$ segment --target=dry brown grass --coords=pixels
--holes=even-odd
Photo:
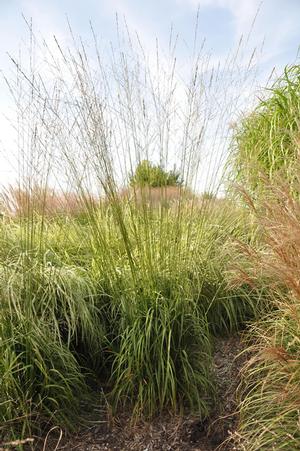
[[[289,184],[285,180],[277,178],[271,182],[264,181],[265,198],[254,207],[251,202],[247,203],[254,213],[260,229],[261,246],[258,250],[249,245],[240,248],[246,266],[240,265],[240,283],[244,283],[247,276],[255,288],[263,287],[267,293],[272,308],[270,312],[262,316],[259,321],[251,326],[248,334],[252,356],[244,369],[244,381],[241,387],[241,401],[240,405],[241,419],[240,429],[242,445],[236,449],[246,449],[252,451],[275,449],[299,449],[300,444],[299,433],[299,417],[300,355],[299,351],[300,333],[300,207],[299,199],[300,187],[300,166],[298,161],[293,185]]]
[[[18,217],[27,215],[33,211],[37,214],[49,216],[63,215],[70,216],[77,216],[85,211],[81,196],[77,193],[69,191],[65,192],[59,192],[49,187],[44,188],[35,184],[32,188],[23,188],[10,186],[8,189],[1,193],[1,204],[3,213],[9,216]],[[95,203],[97,202],[96,197],[92,199]]]
[[[157,206],[164,203],[171,205],[181,200],[189,200],[195,198],[195,195],[189,190],[185,188],[177,186],[151,187],[146,186],[142,188],[131,188],[125,189],[120,192],[121,197],[127,200],[133,200],[139,205],[145,202],[153,206]]]

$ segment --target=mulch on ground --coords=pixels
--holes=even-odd
[[[236,390],[240,380],[240,370],[246,357],[240,354],[243,349],[239,335],[233,336],[216,340],[214,358],[214,369],[217,386],[217,402],[211,415],[203,421],[194,416],[187,416],[179,417],[167,415],[156,418],[150,422],[141,422],[133,427],[130,423],[129,415],[123,414],[120,418],[110,419],[108,413],[98,412],[98,419],[101,418],[101,422],[96,420],[94,424],[69,437],[64,437],[59,430],[52,430],[48,437],[38,449],[42,451],[156,451],[198,451],[235,450],[234,446],[229,439],[235,431],[238,423],[236,394]]]

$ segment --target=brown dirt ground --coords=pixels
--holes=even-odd
[[[229,440],[237,426],[238,419],[236,411],[236,389],[240,380],[240,369],[245,360],[246,356],[239,356],[242,350],[240,335],[233,336],[216,340],[214,359],[214,368],[217,385],[217,396],[218,402],[209,418],[201,421],[196,416],[188,416],[178,417],[167,415],[155,419],[150,423],[140,423],[134,427],[130,426],[130,419],[128,414],[112,421],[106,412],[107,419],[93,424],[70,437],[61,437],[57,429],[48,434],[48,438],[42,445],[36,448],[42,451],[157,451],[198,451],[235,450],[234,444]],[[98,413],[98,418],[103,416],[103,411]]]

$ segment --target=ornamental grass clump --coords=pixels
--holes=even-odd
[[[109,55],[102,51],[92,28],[93,51],[70,32],[71,46],[60,44],[55,37],[53,45],[36,39],[30,27],[31,57],[34,46],[37,51],[36,58],[28,57],[28,67],[12,58],[17,78],[7,82],[16,102],[17,119],[13,124],[18,134],[18,153],[15,163],[19,170],[16,186],[6,192],[5,202],[12,207],[10,216],[2,218],[0,239],[1,271],[0,287],[1,306],[0,349],[1,392],[0,423],[4,433],[23,437],[46,424],[74,427],[80,416],[80,397],[89,394],[88,377],[92,374],[107,391],[106,398],[112,405],[115,413],[127,406],[135,418],[152,416],[164,411],[181,412],[188,408],[204,419],[213,405],[215,387],[212,375],[212,335],[236,330],[256,309],[250,296],[245,296],[244,287],[234,291],[228,288],[226,270],[230,254],[231,238],[239,234],[239,227],[247,227],[234,205],[226,199],[218,199],[222,167],[228,140],[223,138],[231,117],[236,114],[240,96],[222,96],[230,91],[228,73],[239,74],[234,68],[240,49],[216,69],[202,53],[203,47],[192,56],[190,75],[182,77],[177,67],[176,40],[171,36],[168,56],[160,56],[158,48],[155,63],[149,60],[138,39],[118,30],[118,44]],[[131,176],[145,163],[155,176],[138,183]],[[201,199],[198,195],[199,184],[214,195]],[[149,189],[160,190],[158,201],[152,202]],[[61,213],[60,201],[68,203],[67,215]],[[169,197],[169,187],[177,189],[175,200]],[[227,98],[223,106],[215,98]]]
[[[297,161],[293,170],[294,174],[293,184],[287,183],[285,173],[282,178],[277,177],[271,182],[265,180],[264,190],[265,196],[255,208],[254,214],[258,222],[263,239],[259,249],[248,248],[244,261],[247,266],[240,269],[241,280],[245,279],[245,274],[254,287],[263,283],[269,299],[269,313],[265,313],[259,321],[250,326],[248,333],[248,349],[251,358],[244,367],[242,383],[239,390],[240,404],[240,423],[237,435],[238,449],[257,450],[281,449],[285,450],[298,449],[300,445],[299,420],[300,354],[299,350],[300,336],[300,296],[299,285],[300,263],[299,253],[300,237],[300,209],[299,198],[295,195],[299,190],[299,161]]]
[[[298,156],[300,129],[300,64],[294,64],[286,67],[283,75],[268,89],[262,93],[263,100],[260,101],[256,109],[241,120],[235,130],[234,149],[232,160],[234,164],[233,177],[241,183],[255,199],[259,195],[264,196],[262,176],[272,179],[283,175],[291,184],[295,179],[294,169]]]
[[[30,248],[20,253],[16,259],[11,255],[2,262],[0,270],[1,323],[0,348],[1,361],[0,404],[1,434],[3,438],[13,430],[16,436],[25,436],[34,433],[42,433],[49,420],[54,424],[72,428],[80,416],[80,401],[90,393],[82,371],[78,350],[83,343],[86,354],[90,353],[91,358],[99,361],[103,332],[99,323],[99,312],[95,304],[95,295],[92,284],[85,270],[64,265],[55,265],[47,258],[47,254],[39,255],[38,249]]]

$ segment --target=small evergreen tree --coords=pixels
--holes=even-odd
[[[181,178],[179,173],[174,170],[168,171],[164,170],[161,166],[152,164],[149,160],[142,160],[138,165],[136,169],[134,174],[130,178],[130,185],[139,187],[144,186],[156,187],[167,186],[181,186],[183,182]]]

